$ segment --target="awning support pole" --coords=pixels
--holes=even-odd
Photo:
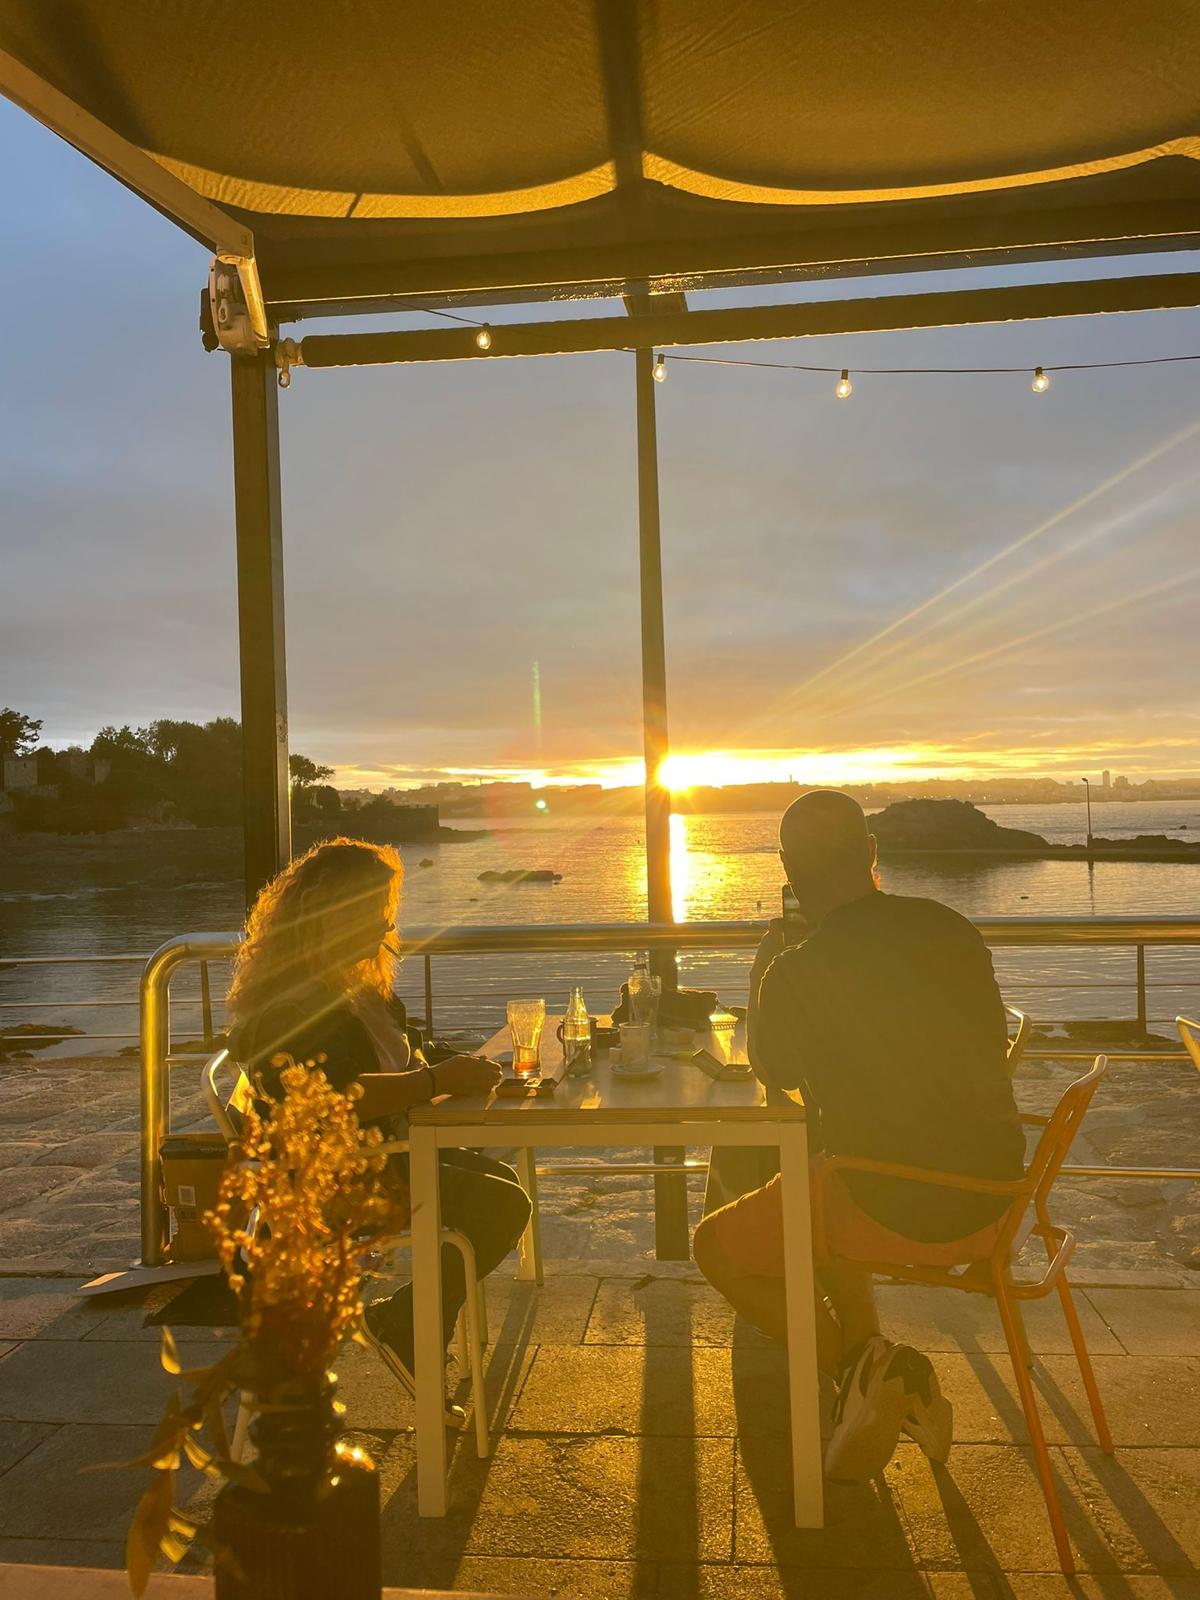
[[[657,446],[653,352],[639,349],[635,354],[639,506],[640,593],[643,702],[643,739],[646,773],[645,796],[648,920],[657,923],[673,922],[670,862],[670,794],[655,781],[669,752]],[[673,971],[673,955],[663,954]]]
[[[648,920],[653,923],[673,922],[670,859],[670,793],[654,780],[669,752],[656,417],[656,386],[653,376],[654,353],[639,349],[635,355],[638,463],[640,579],[643,699],[643,738],[646,774],[645,803]],[[680,1174],[658,1173],[654,1176],[656,1257],[661,1260],[688,1260],[689,1246],[685,1149],[654,1147],[654,1161],[660,1165],[679,1164]],[[675,953],[671,950],[651,951],[651,966],[669,988],[675,982]]]
[[[244,858],[246,903],[249,908],[261,887],[289,861],[291,854],[280,465],[276,368],[270,352],[231,358],[243,765]]]

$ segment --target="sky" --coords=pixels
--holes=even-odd
[[[998,365],[1029,369],[1006,377],[856,376],[851,398],[835,400],[833,376],[675,361],[657,392],[670,725],[676,783],[776,776],[823,782],[985,773],[1199,775],[1200,363],[1056,375],[1044,396],[1028,386],[1034,365],[1200,353],[1200,312],[1183,311],[723,347],[694,354],[852,366]],[[641,750],[633,359],[619,354],[306,373],[281,398],[291,747],[334,767],[341,782],[378,788],[455,774],[635,782]],[[88,743],[101,725],[239,714],[228,358],[201,349],[196,314],[208,260],[200,246],[14,108],[0,101],[0,258],[3,262],[0,460],[0,702],[42,719],[47,744]],[[946,287],[945,275],[780,289],[720,298],[760,302]],[[976,277],[978,282],[1064,275],[1042,267]],[[553,315],[608,314],[602,305],[554,307]],[[1195,262],[1160,256],[1145,268],[1176,271]],[[1121,261],[1091,267],[1092,276],[1136,270]],[[414,328],[429,319],[411,312],[385,325]]]

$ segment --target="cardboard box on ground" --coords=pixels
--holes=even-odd
[[[219,1134],[192,1133],[170,1135],[161,1146],[161,1160],[165,1201],[172,1211],[174,1226],[169,1255],[173,1261],[199,1261],[216,1258],[216,1246],[202,1219],[217,1203],[218,1193],[227,1158],[227,1146]]]

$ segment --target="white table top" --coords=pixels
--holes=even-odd
[[[754,1077],[738,1082],[713,1080],[691,1061],[656,1057],[663,1070],[656,1078],[621,1080],[603,1055],[586,1078],[564,1078],[553,1093],[516,1098],[495,1095],[445,1098],[409,1110],[410,1124],[512,1127],[534,1117],[539,1128],[580,1122],[582,1112],[590,1123],[669,1125],[683,1121],[777,1123],[782,1120],[804,1120],[806,1110],[798,1097],[788,1105],[766,1105],[763,1087]],[[491,1038],[479,1053],[494,1056],[512,1048],[507,1026]],[[560,1050],[553,1031],[558,1018],[547,1018],[542,1051]],[[708,1035],[696,1034],[693,1047],[702,1048]]]

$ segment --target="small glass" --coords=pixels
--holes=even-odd
[[[650,1058],[651,1031],[649,1023],[621,1023],[620,1028],[620,1067],[625,1069],[642,1067],[648,1065]]]
[[[510,1001],[507,1006],[507,1018],[512,1042],[514,1075],[521,1077],[536,1076],[540,1069],[540,1044],[546,1016],[545,999]]]

